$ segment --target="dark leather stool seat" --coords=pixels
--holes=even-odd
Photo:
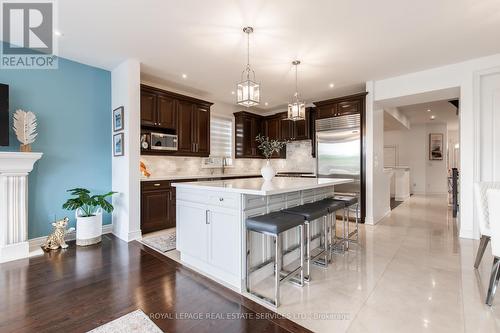
[[[320,201],[320,202],[324,203],[327,206],[329,213],[333,213],[346,207],[346,202],[341,200],[339,200],[332,198],[327,198]]]
[[[317,202],[309,203],[294,207],[282,210],[286,213],[293,214],[303,216],[303,220],[304,219],[308,221],[312,221],[325,216],[328,214],[328,205],[320,201]]]
[[[358,203],[358,199],[357,197],[349,196],[342,196],[338,195],[340,196],[334,196],[333,199],[345,202],[346,206],[351,206]]]
[[[289,214],[279,211],[259,216],[251,217],[246,219],[246,228],[252,231],[276,235],[288,230],[296,227],[304,223],[304,217],[294,214]]]

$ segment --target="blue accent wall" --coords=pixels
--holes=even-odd
[[[71,227],[75,224],[74,212],[63,210],[61,206],[69,196],[65,190],[76,187],[85,187],[98,193],[111,191],[111,72],[60,58],[58,69],[52,70],[0,70],[0,83],[8,84],[10,91],[10,147],[0,147],[0,151],[19,151],[19,143],[12,130],[12,113],[18,109],[35,112],[38,122],[38,136],[32,147],[33,152],[42,152],[43,156],[36,164],[29,178],[29,239],[50,234],[52,219],[67,216],[71,219]],[[111,224],[111,216],[107,213],[104,217],[104,224]]]

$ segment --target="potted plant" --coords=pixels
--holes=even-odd
[[[272,140],[268,137],[263,136],[259,134],[256,138],[256,140],[259,144],[258,148],[262,153],[266,159],[266,165],[261,168],[261,174],[265,181],[270,181],[276,175],[275,171],[271,166],[270,159],[274,152],[279,153],[286,145],[286,141]]]
[[[74,197],[69,199],[63,204],[62,208],[68,210],[74,210],[76,219],[76,244],[82,246],[92,245],[100,242],[102,234],[102,212],[103,210],[109,213],[113,211],[114,207],[106,199],[117,192],[110,192],[99,195],[92,195],[89,190],[82,188],[75,188],[66,191],[71,193]]]

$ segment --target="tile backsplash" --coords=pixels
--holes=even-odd
[[[146,166],[152,177],[159,177],[177,175],[188,175],[198,176],[218,174],[222,171],[218,169],[208,169],[202,168],[202,158],[198,157],[179,157],[142,155],[141,160]],[[311,156],[311,141],[309,140],[291,142],[287,144],[287,159],[281,159],[271,160],[272,164],[277,171],[303,172],[315,172],[316,163],[315,159]],[[261,168],[266,161],[262,159],[233,159],[233,166],[226,168],[225,174],[259,174]]]

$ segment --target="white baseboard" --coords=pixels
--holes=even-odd
[[[0,247],[0,263],[26,258],[29,256],[29,246],[28,242],[22,242],[20,243],[12,244]]]
[[[113,232],[113,230],[110,231],[114,234],[113,235],[126,242],[130,242],[135,240],[139,240],[142,239],[142,232],[139,228],[139,230],[133,231],[123,234],[123,235],[117,232]]]
[[[39,248],[45,241],[47,238],[47,236],[43,236],[41,237],[33,238],[28,241],[29,243],[30,250]],[[102,233],[105,234],[112,233],[112,224],[102,225]],[[76,239],[76,231],[71,231],[73,232],[68,233],[65,238],[67,241],[71,241]]]
[[[390,208],[384,213],[385,214],[376,220],[371,216],[365,216],[365,224],[370,225],[374,225],[378,223],[386,217],[391,214],[391,212]]]

